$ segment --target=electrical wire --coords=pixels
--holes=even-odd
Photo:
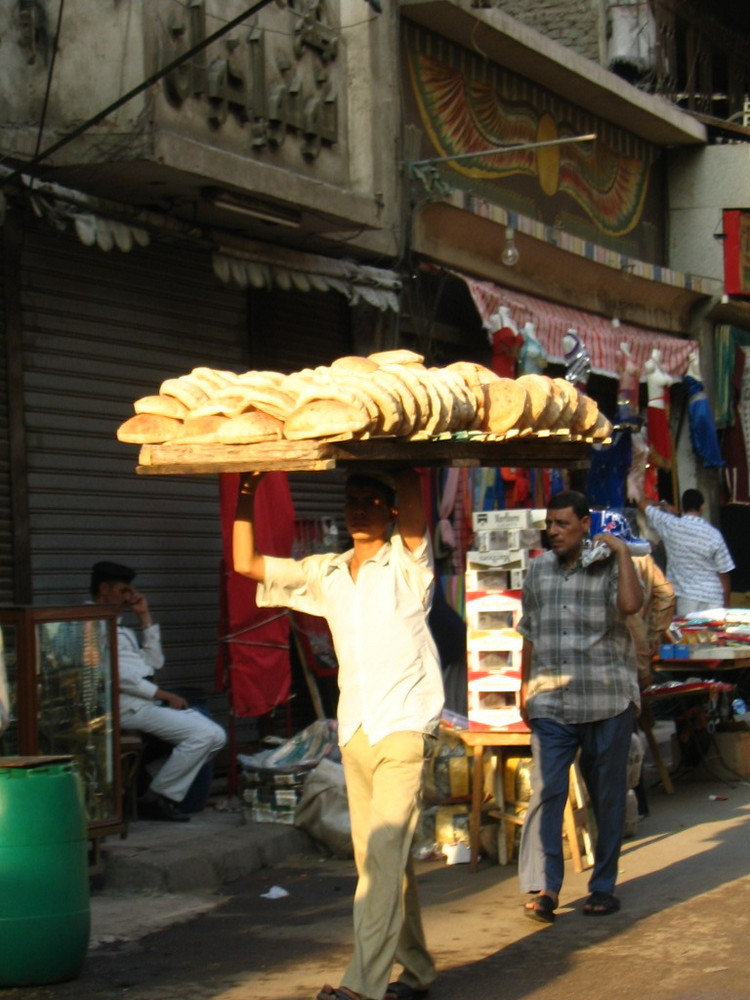
[[[39,155],[43,132],[49,100],[56,58],[61,30],[65,0],[60,0],[56,29],[53,43],[52,52],[47,78],[44,98],[38,131],[36,144],[34,154],[34,158]]]

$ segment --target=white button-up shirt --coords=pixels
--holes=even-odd
[[[354,550],[310,556],[300,560],[265,556],[265,583],[258,586],[256,600],[260,607],[282,606],[328,619],[339,667],[338,740],[345,746],[360,725],[372,745],[395,731],[435,732],[445,700],[438,653],[427,622],[433,594],[434,578],[428,538],[411,554],[405,546],[398,533],[359,568],[356,583],[349,572]]]
[[[142,706],[144,700],[152,701],[158,688],[157,684],[150,679],[164,664],[164,657],[161,646],[159,625],[153,624],[142,629],[140,643],[136,631],[118,623],[117,633],[118,645],[118,663],[120,694],[120,710],[136,709]]]

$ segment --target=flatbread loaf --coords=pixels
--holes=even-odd
[[[392,372],[406,384],[414,400],[416,408],[416,430],[423,430],[430,411],[430,402],[428,393],[422,381],[412,367],[401,365],[384,365],[383,370]]]
[[[596,423],[593,428],[589,433],[594,440],[603,440],[611,437],[613,430],[613,425],[603,413],[599,411]]]
[[[255,410],[242,413],[230,418],[219,427],[216,432],[216,442],[222,444],[247,444],[280,439],[283,437],[283,421],[261,411]]]
[[[218,430],[229,418],[220,414],[211,414],[206,416],[189,417],[183,422],[181,431],[176,440],[181,444],[208,443],[215,443]]]
[[[551,377],[544,375],[537,375],[536,378],[542,380],[546,389],[547,397],[547,403],[543,413],[536,423],[535,430],[552,429],[557,426],[561,416],[565,407],[565,399],[559,387]]]
[[[379,366],[390,364],[423,364],[425,359],[422,355],[406,349],[393,349],[389,350],[371,353],[366,357]]]
[[[401,393],[391,374],[385,371],[377,370],[369,377],[381,394],[379,399],[380,415],[375,433],[387,436],[393,436],[399,434],[405,423],[404,411]]]
[[[394,365],[387,368],[382,368],[373,375],[373,380],[388,389],[397,400],[397,411],[400,415],[399,423],[392,432],[396,436],[409,436],[419,428],[421,413],[414,395],[406,380],[400,376]]]
[[[356,356],[344,356],[334,360],[331,364],[330,368],[336,371],[339,370],[352,373],[361,374],[368,374],[377,369],[378,365],[376,362],[366,357]]]
[[[352,436],[364,434],[369,428],[369,419],[365,408],[336,399],[313,399],[300,406],[291,413],[284,423],[284,438],[291,440],[338,436]]]
[[[118,440],[126,443],[139,444],[158,444],[163,443],[177,436],[182,430],[182,421],[172,417],[154,414],[140,413],[131,417],[119,426],[116,435]]]
[[[529,408],[527,416],[529,426],[533,429],[539,429],[547,426],[544,418],[550,398],[551,391],[549,385],[552,381],[545,376],[534,374],[527,374],[520,377],[514,381],[526,390],[529,400]]]
[[[136,414],[150,414],[171,417],[182,420],[189,412],[187,407],[176,398],[164,395],[150,395],[136,400],[133,405]]]
[[[474,419],[470,425],[470,429],[478,429],[482,427],[486,410],[489,400],[487,387],[490,383],[499,379],[498,375],[489,369],[477,363],[460,361],[449,364],[446,370],[455,371],[461,375],[467,387],[474,394],[476,405],[476,411]]]
[[[597,403],[586,394],[576,390],[578,394],[578,404],[570,425],[571,432],[577,434],[588,434],[594,427],[599,415]]]
[[[184,375],[176,378],[171,378],[163,381],[159,389],[159,394],[174,397],[184,404],[187,408],[191,409],[207,399],[209,395],[199,383],[188,375]]]
[[[521,428],[527,421],[530,408],[530,395],[520,380],[498,377],[496,381],[487,382],[487,401],[482,428],[494,434],[504,434],[512,430]]]
[[[571,422],[578,406],[578,396],[576,387],[566,379],[561,377],[555,377],[552,381],[562,397],[563,403],[560,413],[554,426],[557,429],[570,429]]]

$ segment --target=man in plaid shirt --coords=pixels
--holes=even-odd
[[[553,923],[564,872],[562,841],[563,815],[569,788],[569,769],[580,749],[580,764],[598,827],[595,860],[583,913],[587,915],[605,915],[620,909],[614,890],[625,819],[628,756],[639,695],[635,655],[626,618],[641,609],[642,589],[625,539],[606,531],[589,541],[589,507],[584,495],[570,490],[553,496],[547,509],[546,528],[551,549],[532,560],[523,588],[523,615],[518,627],[523,636],[521,710],[532,731],[531,743],[534,762],[531,798],[522,831],[519,865],[521,891],[534,894],[524,909],[529,918],[546,923]]]

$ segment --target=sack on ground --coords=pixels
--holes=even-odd
[[[330,851],[333,856],[340,858],[353,858],[353,851],[350,821],[343,766],[324,758],[307,776],[301,798],[295,810],[295,825],[306,832]]]

